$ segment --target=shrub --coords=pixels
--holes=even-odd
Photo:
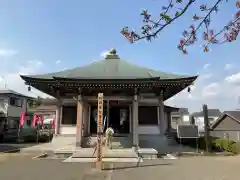
[[[240,153],[240,142],[235,142],[237,143],[233,143],[232,146],[231,150],[233,150],[231,152],[235,154],[236,154]]]
[[[231,140],[221,139],[217,139],[213,142],[214,144],[214,146],[221,150],[227,151],[228,152],[232,152],[233,150],[233,144],[235,144],[235,142]]]
[[[223,151],[230,152],[236,154],[240,153],[240,142],[235,142],[231,140],[223,139],[218,139],[214,137],[210,137],[210,144],[213,151]],[[197,148],[198,147],[200,149],[205,150],[205,148],[206,146],[204,137],[200,137],[198,140],[189,138],[190,139],[182,139],[176,138],[176,141],[180,144],[189,146],[193,148]]]
[[[201,137],[196,140],[195,138],[193,138],[181,139],[181,140],[178,138],[176,138],[176,141],[180,144],[189,146],[193,148],[198,148],[204,150],[205,150],[206,146],[204,137]],[[213,143],[215,139],[216,138],[210,137],[210,143],[212,147],[212,149],[215,149],[214,145],[216,144]]]

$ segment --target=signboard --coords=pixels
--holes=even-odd
[[[199,138],[199,133],[198,126],[196,125],[178,125],[177,128],[177,134],[178,138]]]
[[[97,168],[102,169],[102,153],[103,137],[103,93],[98,93],[98,104],[97,121],[97,160],[96,164]]]

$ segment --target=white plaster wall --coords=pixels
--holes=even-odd
[[[65,135],[75,135],[76,133],[76,126],[65,126],[61,125],[60,130],[60,134]]]
[[[27,99],[23,98],[18,98],[20,99],[24,100],[23,101],[22,107],[12,106],[9,104],[8,109],[8,116],[15,117],[20,117],[20,115],[22,111],[26,111],[27,109]]]
[[[189,115],[183,115],[182,118],[183,122],[190,122],[190,118]]]
[[[138,131],[139,135],[159,135],[160,133],[160,125],[159,125],[161,120],[160,118],[157,125],[145,125],[147,126],[142,125],[138,125]],[[163,125],[165,130],[167,129],[167,113],[164,113],[164,121]]]
[[[156,134],[160,134],[159,126],[157,125],[151,125],[153,126],[147,125],[148,126],[139,125],[138,127],[138,131],[139,135],[150,134],[155,135]]]
[[[7,115],[9,103],[9,98],[4,96],[0,96],[1,101],[0,104],[0,111]]]
[[[195,117],[195,124],[198,125],[199,131],[203,131],[204,129],[204,117]],[[213,121],[208,123],[210,123],[210,124],[216,120],[217,120],[218,117],[215,117],[209,116],[209,118],[213,118]]]
[[[22,103],[22,107],[12,106],[10,104],[10,97],[8,96],[2,96],[4,95],[0,96],[0,99],[4,100],[4,103],[7,104],[7,115],[13,117],[20,117],[20,115],[22,111],[26,111],[27,109],[27,99],[24,97],[13,96],[11,97],[15,97],[22,100],[23,101]],[[4,104],[1,104],[0,107],[0,109],[4,110],[5,106],[4,108]]]

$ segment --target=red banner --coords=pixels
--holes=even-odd
[[[32,122],[32,127],[35,127],[38,119],[36,114],[35,116],[34,114]]]
[[[26,113],[25,112],[21,112],[20,119],[20,126],[23,126],[24,124],[25,119],[25,115]]]
[[[43,119],[42,115],[36,115],[36,121],[39,126],[39,128],[41,128],[42,130],[43,126]]]
[[[55,115],[53,118],[52,125],[52,129],[55,129]]]

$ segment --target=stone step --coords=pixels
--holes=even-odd
[[[141,148],[137,150],[138,156],[145,159],[157,159],[158,157],[158,151],[154,149],[150,148]]]
[[[103,162],[117,162],[122,163],[120,162],[129,163],[138,163],[143,162],[143,160],[139,158],[103,158]],[[83,163],[81,162],[96,162],[96,158],[74,158],[70,157],[66,159],[62,162],[78,163],[77,162]]]
[[[133,148],[127,149],[112,149],[104,148],[103,151],[103,157],[106,158],[136,158],[139,156],[131,149]],[[76,149],[73,153],[72,158],[91,158],[96,156],[96,154],[94,154],[94,149],[92,148],[81,148],[77,150]]]
[[[130,148],[132,145],[132,138],[128,137],[113,137],[112,142],[112,146],[116,148],[124,148],[122,147],[126,148],[126,147]],[[97,141],[97,137],[84,137],[83,143],[84,145],[84,147],[94,147],[96,145]]]

